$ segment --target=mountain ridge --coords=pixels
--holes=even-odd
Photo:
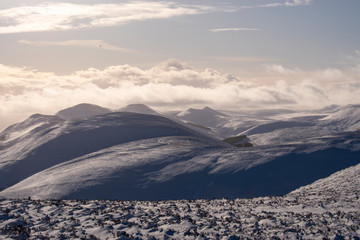
[[[271,195],[282,195],[340,170],[358,163],[360,159],[360,137],[357,123],[359,118],[358,106],[347,105],[329,114],[290,112],[286,116],[283,110],[279,116],[270,111],[266,117],[262,111],[260,116],[247,116],[251,121],[243,120],[244,114],[220,116],[210,108],[201,109],[225,122],[202,131],[211,131],[214,135],[202,133],[179,118],[172,118],[164,115],[127,112],[114,112],[82,118],[67,120],[54,116],[36,114],[17,124],[10,126],[0,133],[0,181],[2,190],[0,196],[5,197],[63,198],[134,199],[150,200],[165,199],[228,197],[232,198]],[[227,130],[231,140],[241,128],[248,128],[246,141],[254,144],[253,148],[238,148],[222,142],[216,131]],[[136,110],[149,108],[144,105],[132,105]],[[227,127],[227,121],[235,124],[235,128]]]

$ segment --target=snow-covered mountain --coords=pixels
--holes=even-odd
[[[1,187],[3,188],[45,169],[66,161],[113,146],[125,143],[151,138],[170,136],[200,136],[207,140],[207,138],[194,131],[163,117],[153,115],[149,115],[121,112],[117,112],[74,121],[65,121],[58,117],[38,115],[34,115],[23,122],[15,125],[6,129],[0,134],[5,140],[1,142],[0,161],[1,170],[0,179]]]
[[[84,118],[110,113],[113,112],[109,109],[101,107],[96,105],[84,103],[71,107],[66,109],[64,109],[55,114],[55,116],[57,116],[66,120],[74,120]]]
[[[330,142],[342,141],[347,139],[346,144],[343,144],[342,148],[357,150],[360,150],[358,144],[357,140],[354,140],[353,136],[358,136],[360,129],[360,105],[348,105],[340,107],[324,108],[324,112],[318,111],[314,114],[313,112],[305,112],[287,115],[281,115],[281,118],[276,118],[268,120],[263,123],[257,124],[241,133],[249,136],[253,143],[258,145],[281,144],[295,144],[313,143],[315,146],[321,142],[325,145]]]
[[[315,141],[326,136],[332,136],[338,138],[340,133],[349,132],[355,132],[360,130],[360,105],[352,105],[342,106],[332,105],[322,109],[310,111],[300,111],[281,109],[251,110],[229,111],[217,111],[207,107],[203,109],[190,109],[176,115],[176,117],[192,125],[221,139],[242,135],[247,135],[255,144],[260,145],[278,144],[302,142],[312,139]]]
[[[131,104],[129,105],[128,105],[119,109],[118,111],[123,112],[129,112],[145,114],[156,115],[160,115],[160,113],[159,113],[147,106],[143,104]]]
[[[181,119],[192,123],[200,125],[207,127],[215,127],[222,122],[225,116],[226,118],[226,114],[220,112],[212,109],[208,107],[204,107],[203,109],[197,109],[191,108],[176,115]]]
[[[345,168],[360,163],[360,138],[358,124],[357,106],[338,107],[330,112],[324,112],[262,111],[260,116],[246,116],[245,112],[223,114],[210,108],[184,113],[175,121],[160,115],[135,113],[129,110],[149,110],[145,105],[134,105],[121,112],[115,112],[73,120],[68,120],[55,116],[34,115],[22,122],[9,127],[0,133],[0,189],[0,197],[23,198],[30,196],[34,198],[77,199],[131,199],[138,200],[211,198],[216,197],[251,197],[284,194]],[[203,134],[194,127],[178,122],[180,117],[189,116],[201,116],[204,111],[220,121],[210,129],[215,133],[226,134],[230,137],[244,133],[243,139],[254,144],[253,148],[237,148],[223,142],[209,134]]]
[[[348,132],[359,131],[360,129],[360,105],[346,105],[348,106],[344,106],[336,108],[336,111],[334,111],[324,118],[320,120],[322,120],[322,124],[331,129],[334,131],[343,132]]]

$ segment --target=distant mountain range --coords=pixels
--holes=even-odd
[[[283,195],[343,169],[360,163],[360,105],[333,106],[315,111],[301,112],[283,109],[248,111],[230,111],[214,110],[208,107],[201,109],[191,109],[175,114],[169,115],[158,112],[142,104],[129,105],[116,111],[89,104],[81,104],[62,110],[53,116],[36,114],[21,122],[8,127],[0,133],[0,197],[12,198],[63,199],[128,199],[139,200],[217,198],[228,197],[232,198],[274,195]],[[244,148],[245,145],[254,147]]]

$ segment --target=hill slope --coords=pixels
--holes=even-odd
[[[179,239],[197,239],[201,238],[216,239],[357,239],[360,234],[360,194],[359,190],[360,178],[360,165],[356,165],[281,197],[267,197],[251,199],[178,200],[164,201],[112,201],[90,200],[46,200],[42,201],[26,200],[0,200],[0,205],[4,211],[0,217],[0,234],[5,238],[13,239],[24,238],[38,239],[47,238],[71,238],[75,237],[86,239],[96,238],[105,239],[121,238],[162,239],[170,238]]]
[[[0,193],[1,197],[20,198],[30,197],[44,199],[123,199],[142,200],[215,198],[228,197],[232,198],[241,197],[252,197],[272,195],[282,195],[347,167],[360,163],[360,153],[341,150],[335,148],[311,153],[286,154],[289,149],[265,149],[250,151],[242,151],[235,148],[224,147],[198,137],[170,136],[129,142],[111,147],[60,163],[41,171],[6,189]]]
[[[253,197],[271,195],[282,195],[360,162],[360,135],[356,132],[341,132],[341,127],[335,130],[328,127],[330,122],[321,115],[295,116],[286,121],[290,124],[281,125],[279,120],[254,126],[250,138],[257,143],[254,148],[240,149],[219,141],[162,116],[125,112],[116,112],[70,121],[52,116],[34,115],[23,122],[10,127],[0,133],[0,182],[2,190],[0,196],[15,198],[22,197],[69,199],[133,199],[139,200],[211,198],[216,197]]]
[[[118,113],[112,113],[74,121],[65,121],[57,117],[38,115],[33,116],[23,122],[4,130],[0,135],[6,136],[5,141],[0,142],[1,146],[0,157],[0,188],[4,188],[14,183],[22,180],[38,172],[55,165],[93,152],[120,144],[144,139],[168,136],[203,136],[196,132],[165,118],[159,116],[120,112]]]

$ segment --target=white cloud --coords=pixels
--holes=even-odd
[[[133,2],[110,4],[95,4],[91,5],[67,3],[50,2],[46,2],[33,6],[22,6],[8,9],[0,10],[0,20],[2,23],[0,27],[0,34],[27,32],[36,32],[66,30],[99,27],[107,27],[125,24],[132,21],[140,21],[152,19],[161,19],[184,15],[199,14],[210,10],[209,7],[195,5],[191,6],[187,5],[182,5],[172,2],[151,2],[131,1]]]
[[[347,64],[353,64],[355,63],[360,64],[360,50],[355,50],[353,54],[349,55],[345,55],[344,58]]]
[[[72,46],[81,47],[94,48],[107,50],[123,52],[131,53],[135,53],[135,51],[130,49],[122,48],[112,45],[107,43],[102,40],[78,40],[58,41],[36,41],[22,40],[17,41],[22,44],[30,45],[35,46]]]
[[[287,75],[291,74],[295,75],[294,74],[298,75],[301,74],[301,70],[297,69],[295,69],[285,68],[284,66],[277,64],[266,65],[266,71],[269,73],[277,74],[282,75],[288,74]]]
[[[164,19],[179,16],[199,14],[216,11],[227,12],[234,12],[245,9],[249,9],[257,7],[303,6],[311,4],[313,0],[287,0],[283,2],[277,2],[255,6],[229,6],[225,4],[221,6],[213,7],[206,5],[187,5],[174,2],[164,1],[134,1],[118,3],[88,4],[80,4],[61,2],[54,2],[50,1],[41,3],[36,5],[26,5],[0,10],[0,34],[31,32],[60,31],[115,26],[125,24],[134,21],[141,21],[153,19]],[[220,28],[218,29],[211,29],[212,32],[235,31],[257,31],[262,29],[254,28]]]
[[[284,3],[271,3],[267,4],[261,5],[258,7],[277,7],[284,6]]]
[[[224,62],[250,62],[254,63],[259,62],[268,62],[275,61],[277,60],[273,58],[261,57],[234,57],[220,56],[217,56],[213,57],[198,57],[202,59],[203,59],[219,61]]]
[[[309,5],[314,1],[312,0],[286,0],[285,2],[281,2],[271,3],[267,4],[259,5],[259,7],[281,7],[286,6],[291,7],[298,6]]]
[[[311,4],[313,0],[287,0],[285,3],[286,6],[296,6],[305,5],[309,5]]]
[[[75,72],[69,75],[57,75],[53,73],[40,72],[34,69],[24,67],[20,68],[0,65],[0,113],[1,123],[0,128],[20,120],[34,113],[53,114],[60,109],[84,102],[92,103],[115,109],[131,103],[143,103],[155,107],[174,109],[185,109],[189,107],[200,107],[207,105],[215,108],[226,109],[263,108],[313,108],[322,107],[329,104],[347,104],[360,102],[360,78],[358,73],[360,66],[343,70],[332,68],[308,71],[296,68],[292,69],[277,65],[267,66],[266,75],[271,75],[275,80],[264,85],[256,82],[246,81],[230,74],[225,74],[212,69],[198,70],[175,60],[171,60],[148,69],[142,69],[129,65],[110,66],[104,69],[87,69]]]
[[[210,29],[211,32],[221,32],[232,31],[230,32],[239,31],[259,31],[263,29],[255,28],[218,28],[216,29]]]

